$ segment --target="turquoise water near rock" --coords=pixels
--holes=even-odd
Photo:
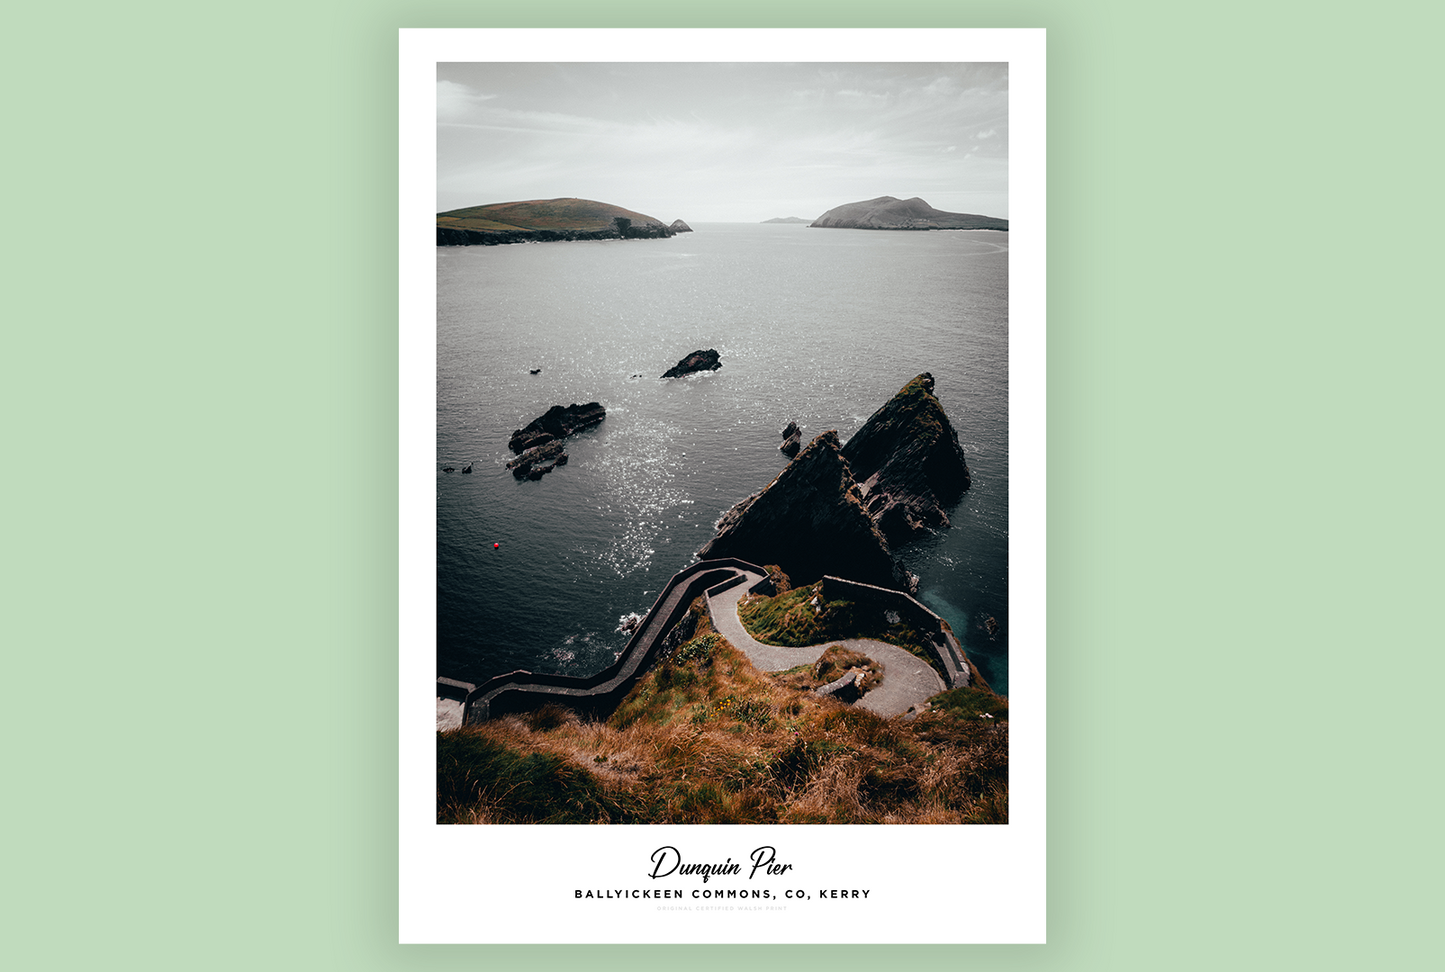
[[[799,422],[805,442],[832,428],[846,439],[911,378],[927,370],[967,454],[974,485],[950,514],[954,527],[894,551],[921,579],[920,600],[949,621],[992,686],[1008,692],[1008,234],[989,231],[903,232],[815,229],[800,225],[693,224],[695,232],[668,239],[437,248],[437,460],[438,672],[474,682],[514,669],[588,674],[610,663],[628,638],[616,629],[621,614],[646,611],[669,577],[693,561],[722,512],[768,483],[789,461],[777,450],[787,421]],[[508,436],[553,406],[593,401],[606,406],[607,419],[568,440],[569,463],[537,481],[516,481],[506,469]],[[667,381],[657,377],[691,351],[710,348],[721,352],[722,369]],[[984,625],[991,616],[1000,627],[991,637]]]

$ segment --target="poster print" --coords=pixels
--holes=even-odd
[[[1044,54],[1043,31],[410,30],[400,33],[401,438],[400,937],[403,942],[823,942],[898,943],[1036,942],[1044,940]]]

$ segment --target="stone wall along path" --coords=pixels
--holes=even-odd
[[[886,717],[900,715],[920,706],[929,698],[947,689],[942,679],[928,663],[899,647],[871,639],[842,639],[806,647],[791,647],[768,645],[757,641],[747,632],[738,615],[738,601],[765,576],[749,571],[746,581],[718,594],[707,597],[715,628],[731,643],[746,654],[756,667],[765,672],[779,672],[801,665],[815,663],[829,646],[836,644],[858,651],[883,664],[886,673],[882,683],[861,697],[855,705]]]

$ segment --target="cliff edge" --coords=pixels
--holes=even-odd
[[[718,521],[718,534],[697,553],[701,559],[735,557],[755,563],[776,564],[798,583],[810,583],[830,573],[880,586],[897,587],[900,581],[886,540],[864,510],[860,491],[841,452],[837,431],[828,431],[814,439],[767,487],[736,505]]]

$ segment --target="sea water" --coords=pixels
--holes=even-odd
[[[620,615],[646,612],[671,575],[693,562],[723,512],[769,483],[789,461],[777,448],[789,420],[801,425],[804,443],[833,428],[844,441],[909,380],[926,370],[965,450],[973,486],[949,513],[953,526],[893,551],[921,580],[919,600],[948,621],[985,677],[1002,694],[1008,689],[1008,234],[991,231],[896,232],[813,228],[794,224],[701,224],[673,239],[437,247],[437,460],[438,674],[476,683],[513,669],[586,675],[610,665],[629,638],[617,629]],[[606,406],[605,421],[566,440],[570,461],[537,481],[517,481],[506,468],[509,435],[553,406],[594,401]],[[658,377],[688,353],[711,347],[721,354],[722,369],[675,380]]]

